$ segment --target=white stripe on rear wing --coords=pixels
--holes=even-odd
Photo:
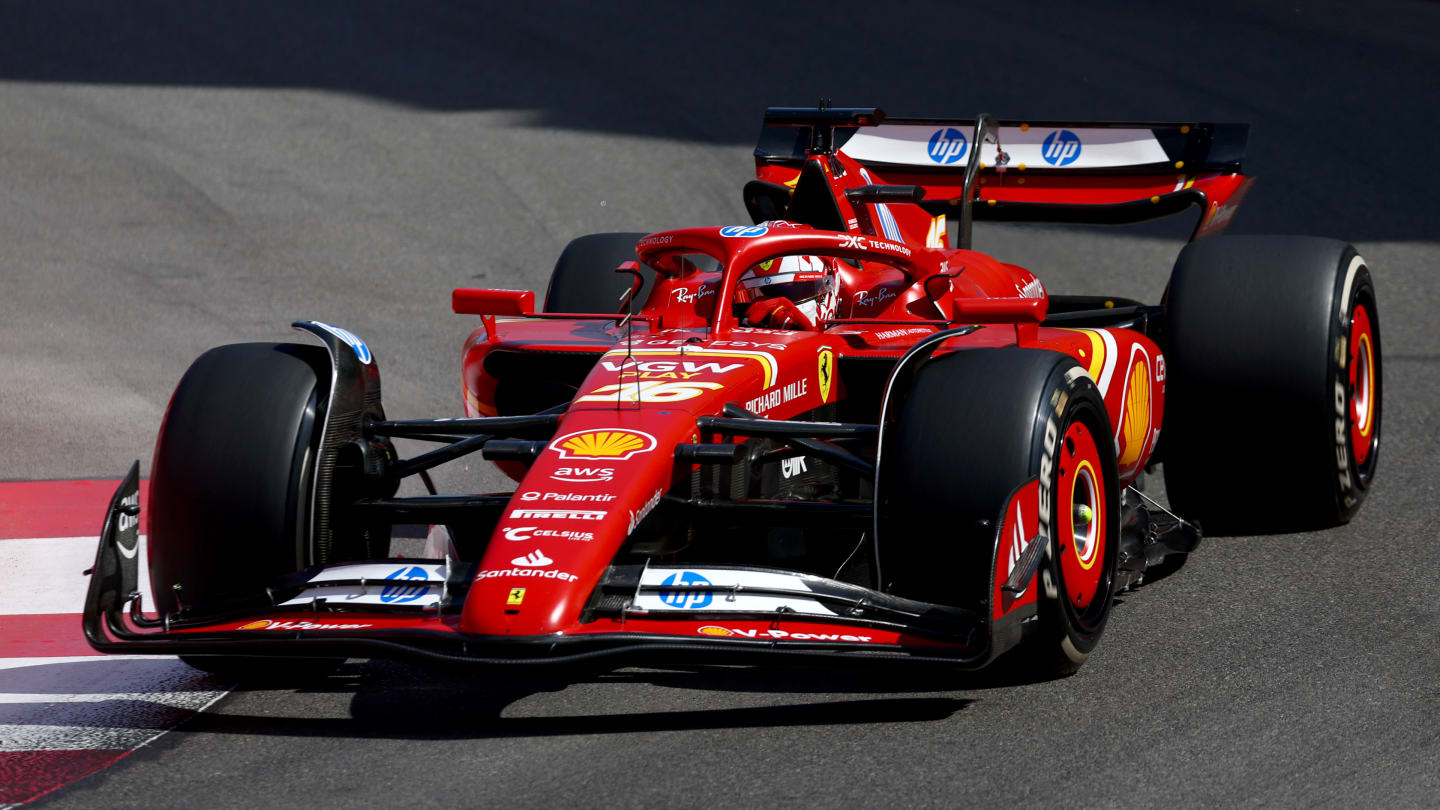
[[[1000,141],[1009,158],[1007,167],[1085,169],[1106,169],[1166,164],[1171,160],[1151,129],[1143,128],[1025,127],[1001,126]],[[885,124],[860,129],[841,146],[842,152],[863,163],[963,170],[970,156],[973,123]],[[994,167],[996,159],[996,146],[984,143],[981,158],[986,167]]]

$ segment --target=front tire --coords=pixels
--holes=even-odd
[[[1028,482],[1039,479],[1041,501],[1051,518],[1040,525],[1049,542],[1040,569],[1036,622],[1029,624],[1020,654],[1030,675],[1049,678],[1073,673],[1088,657],[1101,637],[1110,614],[1119,541],[1119,484],[1109,422],[1098,389],[1071,358],[1044,350],[1003,348],[962,351],[936,358],[920,368],[893,424],[885,426],[877,484],[882,584],[890,591],[913,599],[969,608],[992,616],[991,573],[1007,571],[994,557],[1009,545],[996,543],[1013,494]]]
[[[1232,534],[1310,530],[1348,522],[1357,512],[1374,479],[1381,433],[1382,399],[1380,327],[1374,287],[1367,266],[1352,246],[1334,240],[1289,236],[1230,236],[1208,238],[1187,246],[1177,259],[1166,300],[1167,410],[1161,451],[1171,504],[1182,517],[1197,519],[1209,533]]]
[[[150,575],[157,608],[162,614],[182,612],[191,615],[269,605],[263,589],[278,577],[318,564],[366,557],[384,545],[356,532],[341,532],[324,550],[311,541],[312,511],[320,439],[329,397],[330,361],[324,348],[291,344],[253,343],[218,347],[197,358],[178,384],[162,422],[152,466],[149,512]],[[341,464],[330,486],[336,499],[344,501],[354,487],[351,464]]]

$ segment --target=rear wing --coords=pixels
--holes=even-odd
[[[966,169],[978,157],[980,174],[972,193],[975,220],[1109,224],[1126,224],[1156,218],[1199,206],[1203,211],[1191,238],[1213,234],[1225,228],[1251,181],[1243,175],[1242,161],[1249,128],[1247,124],[1195,122],[1108,122],[991,120],[998,145],[984,138],[976,150],[977,119],[891,118],[876,108],[836,109],[773,108],[767,112],[755,153],[759,179],[783,184],[794,179],[808,157],[829,146],[861,164],[877,184],[921,187],[925,191],[919,205],[932,215],[941,215],[963,204]]]

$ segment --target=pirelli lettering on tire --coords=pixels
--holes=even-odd
[[[1354,504],[1356,499],[1353,493],[1353,482],[1349,462],[1349,453],[1347,447],[1348,426],[1346,415],[1348,403],[1345,381],[1337,373],[1334,387],[1335,431],[1334,436],[1338,477],[1338,483],[1342,493],[1345,507],[1348,508]]]
[[[1050,540],[1052,536],[1053,487],[1051,478],[1055,468],[1057,448],[1059,444],[1059,425],[1063,420],[1063,414],[1070,398],[1067,390],[1080,375],[1066,374],[1066,389],[1056,390],[1052,395],[1044,432],[1039,472],[1038,523],[1038,541],[1045,543],[1045,555],[1049,558],[1053,552]],[[1053,599],[1058,597],[1058,587],[1054,581],[1049,565],[1041,568],[1041,584],[1046,596]]]
[[[1047,418],[1043,441],[1043,447],[1039,472],[1039,499],[1038,512],[1040,537],[1047,539],[1051,536],[1052,498],[1053,493],[1051,479],[1055,461],[1055,451],[1058,441],[1058,422],[1069,397],[1061,392],[1057,392],[1052,401],[1054,407]]]
[[[1354,283],[1357,271],[1364,261],[1356,254],[1347,268],[1338,309],[1339,329],[1339,338],[1335,346],[1335,357],[1337,369],[1335,373],[1334,394],[1335,427],[1334,434],[1337,480],[1342,499],[1343,508],[1348,509],[1355,504],[1354,483],[1350,469],[1350,454],[1347,437],[1349,433],[1347,415],[1349,397],[1346,386],[1347,354],[1350,320],[1353,316]]]

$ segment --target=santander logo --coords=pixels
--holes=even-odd
[[[543,554],[543,552],[537,549],[524,556],[518,557],[511,560],[511,564],[522,567],[543,567],[551,565],[554,561]]]

